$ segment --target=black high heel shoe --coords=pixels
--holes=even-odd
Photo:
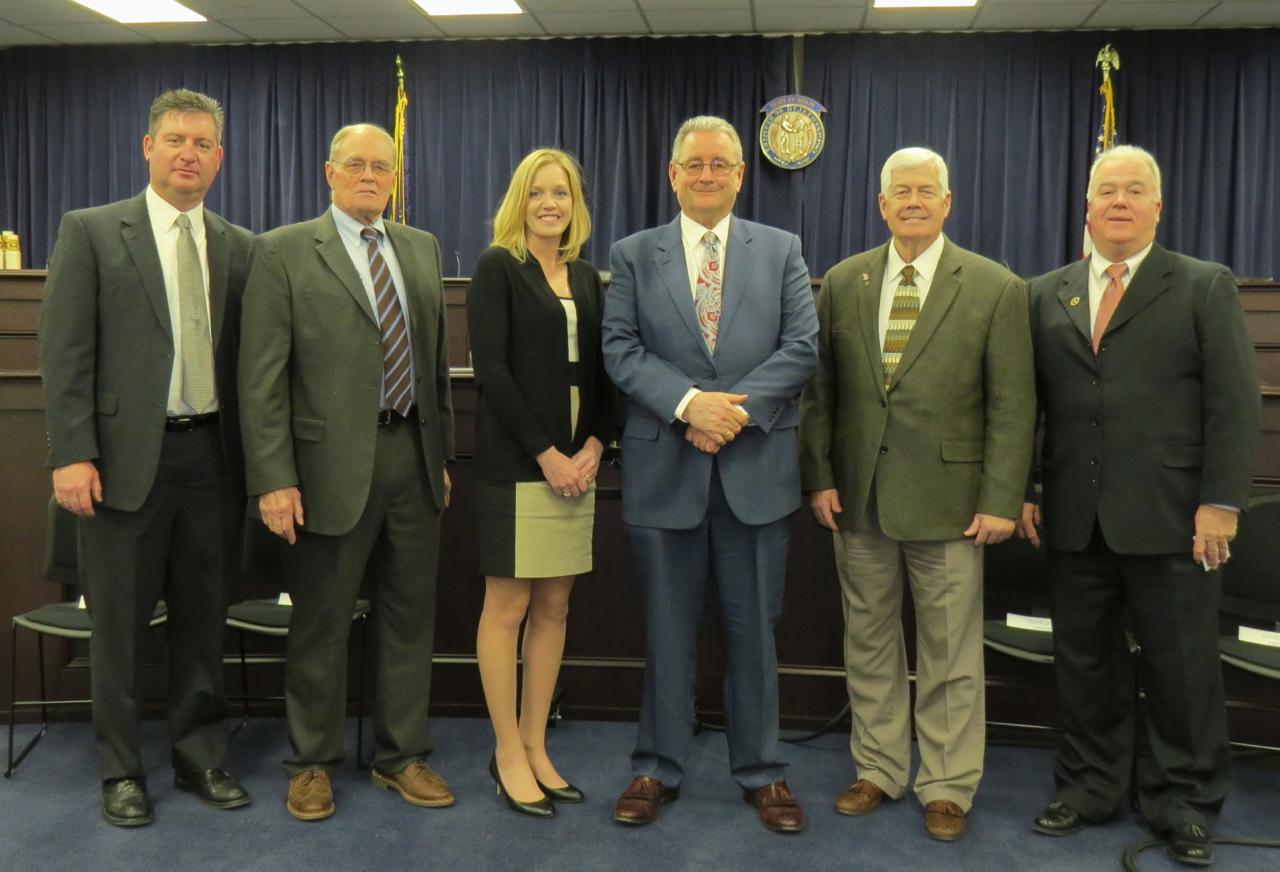
[[[531,802],[524,802],[514,799],[506,790],[502,783],[496,762],[496,752],[489,762],[489,773],[494,781],[497,794],[503,797],[510,808],[514,811],[536,817],[548,818],[555,816],[555,809],[550,799],[545,796],[541,799]]]
[[[534,776],[538,786],[548,798],[554,802],[571,803],[582,803],[585,799],[584,793],[579,788],[567,783],[565,787],[550,787],[544,784]]]

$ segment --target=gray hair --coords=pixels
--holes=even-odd
[[[881,194],[888,195],[893,173],[904,170],[925,167],[932,168],[935,172],[944,195],[950,193],[948,172],[945,160],[937,153],[924,147],[907,147],[894,152],[884,163],[881,173]]]
[[[723,132],[731,141],[735,152],[734,159],[740,163],[743,159],[743,151],[741,141],[737,132],[730,122],[720,117],[707,115],[691,117],[684,121],[679,128],[673,142],[671,162],[677,162],[684,141],[688,135],[696,131]]]
[[[149,109],[148,135],[154,138],[165,115],[171,112],[182,114],[191,113],[201,113],[210,115],[214,121],[216,142],[220,145],[224,121],[223,111],[218,101],[200,92],[179,88],[163,92],[154,99]]]
[[[1154,180],[1154,197],[1157,202],[1162,202],[1161,171],[1153,155],[1148,151],[1140,147],[1131,145],[1119,145],[1101,153],[1095,159],[1091,167],[1087,187],[1087,198],[1091,199],[1094,195],[1095,185],[1095,178],[1101,166],[1110,161],[1122,159],[1131,159],[1139,161],[1148,167]]]
[[[343,142],[351,135],[367,129],[375,130],[383,135],[391,148],[395,152],[395,141],[389,132],[380,125],[369,122],[360,122],[344,126],[337,131],[331,141],[329,156],[329,161],[335,161]]]

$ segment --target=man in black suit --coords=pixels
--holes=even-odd
[[[79,516],[80,577],[94,625],[90,646],[94,724],[105,820],[119,826],[145,825],[154,819],[139,748],[138,721],[143,638],[158,599],[168,602],[168,702],[175,784],[218,809],[248,805],[250,796],[221,766],[227,743],[222,657],[227,594],[239,568],[244,492],[235,378],[241,299],[251,234],[203,208],[203,199],[221,164],[222,111],[216,100],[189,90],[172,90],[154,100],[142,148],[151,180],[145,192],[131,199],[65,214],[51,260],[40,324],[41,358],[54,493],[61,506]]]
[[[1219,567],[1229,558],[1239,510],[1247,503],[1257,438],[1260,396],[1234,278],[1228,268],[1170,252],[1153,242],[1162,207],[1159,168],[1149,152],[1125,145],[1101,154],[1090,173],[1087,215],[1095,246],[1092,256],[1030,282],[1030,314],[1045,435],[1042,459],[1044,525],[1053,595],[1054,644],[1063,731],[1055,764],[1056,797],[1034,823],[1036,832],[1061,836],[1112,816],[1126,795],[1134,750],[1134,674],[1124,635],[1127,623],[1142,651],[1147,751],[1138,761],[1137,788],[1141,813],[1177,861],[1206,866],[1213,858],[1209,836],[1228,789],[1230,763],[1218,645]],[[1026,504],[1018,531],[1038,545],[1038,506]]]

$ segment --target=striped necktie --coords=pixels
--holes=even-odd
[[[914,281],[916,271],[914,266],[907,264],[901,270],[901,280],[894,295],[885,336],[882,358],[884,373],[884,384],[888,385],[899,364],[920,311],[919,291]]]
[[[181,342],[182,383],[181,391],[183,401],[196,415],[209,411],[216,397],[214,378],[213,353],[207,301],[199,253],[193,236],[189,215],[180,212],[175,221],[179,234],[176,254]]]
[[[389,268],[379,249],[379,232],[371,227],[361,230],[361,236],[366,242],[371,275],[375,292],[375,301],[382,340],[384,379],[383,406],[395,411],[403,417],[407,417],[412,404],[411,358],[408,333],[402,309]]]
[[[719,251],[719,241],[714,232],[708,231],[701,240],[698,247],[698,272],[695,289],[695,307],[701,333],[709,351],[714,354],[718,337],[718,329],[722,304],[722,280],[721,259]]]
[[[1125,290],[1122,279],[1128,271],[1127,263],[1112,263],[1105,269],[1105,273],[1109,276],[1109,280],[1100,299],[1096,315],[1091,344],[1095,355],[1098,353],[1101,339],[1112,317]]]

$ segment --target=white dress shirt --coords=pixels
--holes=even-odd
[[[181,211],[165,200],[148,185],[146,192],[146,203],[162,271],[173,339],[172,367],[166,408],[168,417],[192,416],[196,411],[182,400],[182,332],[177,259],[177,249],[180,231],[175,222]],[[209,275],[203,203],[184,213],[188,216],[200,264],[209,329],[212,330],[212,318],[209,312]],[[215,398],[207,412],[218,411],[215,379]]]
[[[888,249],[888,257],[882,284],[878,317],[879,348],[883,351],[894,298],[901,281],[902,268],[906,265],[891,240]],[[915,268],[914,283],[918,292],[920,309],[922,312],[933,280],[937,273],[938,265],[945,243],[945,235],[941,234],[909,264]]]
[[[1104,272],[1113,262],[1106,259],[1095,248],[1090,255],[1089,274],[1089,301],[1090,335],[1092,335],[1101,298],[1111,278]],[[1122,286],[1126,289],[1136,271],[1151,250],[1153,242],[1131,257],[1123,261],[1129,269],[1121,279]]]

